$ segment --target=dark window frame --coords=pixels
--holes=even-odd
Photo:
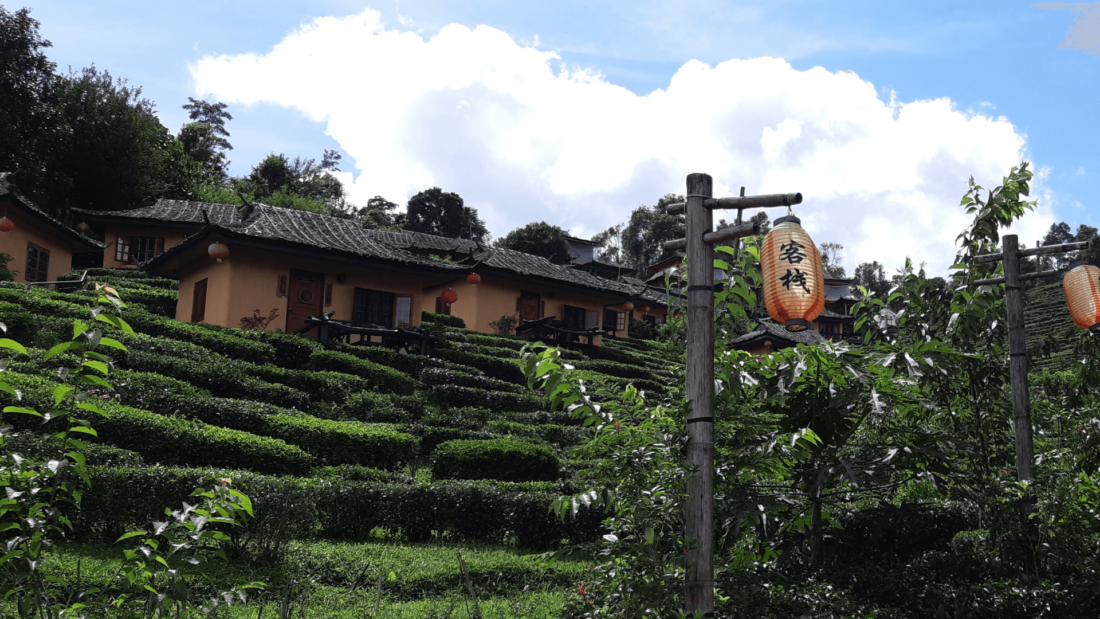
[[[393,328],[396,317],[396,294],[392,292],[356,287],[354,290],[352,316],[352,326],[376,325],[385,328]]]
[[[207,297],[208,282],[208,278],[203,279],[195,282],[193,289],[191,320],[192,323],[197,323],[204,322]]]
[[[42,282],[49,281],[48,274],[50,255],[50,251],[36,244],[28,242],[25,274],[24,278],[26,282]]]

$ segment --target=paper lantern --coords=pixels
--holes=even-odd
[[[793,215],[775,219],[774,226],[762,243],[760,253],[766,306],[770,316],[789,331],[801,331],[810,328],[811,322],[819,316],[824,308],[825,298],[823,265],[819,251],[810,236],[802,229],[799,219]]]
[[[631,311],[635,308],[633,303],[628,301],[628,302],[623,303],[622,308],[626,311]]]
[[[449,288],[441,293],[441,300],[445,303],[452,304],[456,302],[458,297],[457,293],[453,289]]]
[[[83,234],[88,234],[91,230],[91,226],[85,222],[81,222],[76,226],[76,230]]]
[[[4,232],[11,231],[14,227],[14,223],[9,219],[5,215],[5,217],[0,218],[0,232]]]
[[[212,244],[208,248],[208,254],[212,257],[216,258],[217,262],[221,262],[223,258],[227,258],[230,253],[228,246],[217,242]]]
[[[645,314],[648,314],[650,311],[650,307],[648,306],[642,306],[639,310]]]
[[[466,278],[467,283],[472,284],[479,284],[481,280],[481,276],[475,273],[470,273]]]
[[[1063,287],[1072,318],[1078,327],[1087,329],[1100,328],[1100,268],[1082,263],[1075,263],[1063,279]]]

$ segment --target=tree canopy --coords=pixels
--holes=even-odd
[[[512,231],[503,237],[496,240],[493,244],[500,247],[544,257],[554,262],[562,263],[570,260],[568,239],[566,231],[559,227],[545,222],[533,222]]]
[[[670,193],[660,198],[654,206],[640,206],[633,211],[622,233],[622,259],[628,265],[636,268],[643,269],[657,260],[664,253],[663,244],[667,241],[684,237],[686,233],[685,220],[682,215],[669,215],[663,210],[667,205],[684,201],[684,196]]]
[[[405,216],[404,229],[447,237],[467,239],[482,242],[486,241],[489,235],[484,222],[479,217],[475,208],[465,206],[463,199],[456,193],[444,191],[436,186],[418,193],[409,199]]]

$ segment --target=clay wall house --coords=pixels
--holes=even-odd
[[[154,230],[178,230],[191,232],[185,239],[143,263],[142,267],[155,274],[181,280],[176,319],[183,322],[202,322],[235,328],[258,310],[261,316],[277,315],[267,329],[295,331],[305,326],[305,317],[334,311],[333,318],[357,325],[372,325],[389,328],[419,325],[424,285],[464,271],[460,266],[433,261],[381,243],[353,221],[303,211],[258,204],[249,207],[163,200],[151,207],[110,214],[100,214],[99,221],[120,236],[149,237]],[[208,252],[215,242],[228,248],[228,256],[219,261]]]
[[[0,232],[0,252],[14,257],[7,265],[8,270],[16,271],[15,281],[31,283],[57,281],[58,277],[71,271],[73,254],[102,252],[102,244],[77,232],[43,211],[21,194],[9,179],[10,174],[4,173],[0,175],[0,217],[5,217],[12,222],[12,229]]]
[[[638,281],[633,284],[602,278],[587,272],[524,253],[479,245],[475,242],[407,231],[391,232],[364,229],[352,220],[259,204],[250,207],[169,200],[161,200],[151,207],[117,212],[80,212],[112,245],[103,250],[105,266],[142,266],[155,274],[181,279],[177,319],[237,327],[257,309],[263,316],[276,309],[279,315],[267,328],[295,331],[305,316],[334,311],[334,319],[385,327],[418,326],[421,309],[458,316],[473,330],[492,334],[490,323],[504,316],[532,319],[554,316],[579,330],[614,325],[614,336],[627,337],[628,316],[621,306],[628,301],[635,303],[634,315],[640,320],[645,306],[656,319],[663,320],[666,311],[664,295]],[[227,245],[231,255],[220,263],[205,253],[213,242]],[[441,293],[451,287],[459,297],[454,304],[443,303]],[[481,283],[469,283],[465,277],[475,271]],[[120,253],[119,244],[130,248]]]
[[[407,251],[458,261],[480,277],[479,283],[469,283],[464,276],[450,281],[442,281],[426,290],[424,310],[453,315],[463,319],[468,329],[488,333],[494,332],[490,324],[506,316],[513,316],[520,322],[554,316],[576,330],[600,328],[615,337],[627,337],[630,313],[639,319],[646,314],[640,308],[647,307],[654,320],[663,320],[668,309],[665,295],[636,280],[632,283],[601,277],[573,264],[556,264],[545,258],[507,249],[484,246],[469,240],[447,238],[407,231],[373,231],[376,235],[387,243]],[[442,292],[450,287],[458,296],[457,303],[443,303]],[[628,301],[636,306],[631,313],[622,307]]]

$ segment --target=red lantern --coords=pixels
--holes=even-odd
[[[640,309],[643,313],[648,314],[650,311],[650,307],[648,306],[642,306]]]
[[[622,308],[626,311],[631,311],[635,308],[633,303],[628,301],[628,302],[623,303]]]
[[[14,227],[14,223],[5,216],[0,219],[0,232],[6,232],[11,231]]]
[[[1100,268],[1085,264],[1075,264],[1063,278],[1063,287],[1072,318],[1078,327],[1088,329],[1100,327]]]
[[[441,299],[444,303],[451,304],[455,303],[458,297],[457,293],[453,289],[449,288],[441,293]]]
[[[221,262],[223,258],[228,258],[230,252],[228,246],[227,246],[219,242],[211,244],[208,248],[208,254],[212,257],[216,258],[217,262]]]
[[[677,310],[673,314],[673,318],[678,320],[682,318],[683,317],[683,313],[682,312]]]
[[[467,283],[472,284],[479,284],[481,280],[481,276],[475,273],[470,273],[466,278]]]
[[[800,331],[810,328],[811,322],[821,314],[825,303],[824,272],[820,254],[812,239],[802,228],[799,219],[793,215],[779,218],[762,243],[760,253],[766,306],[770,316],[789,331]]]
[[[88,234],[91,230],[91,226],[85,222],[81,222],[76,226],[76,230],[83,234]]]

